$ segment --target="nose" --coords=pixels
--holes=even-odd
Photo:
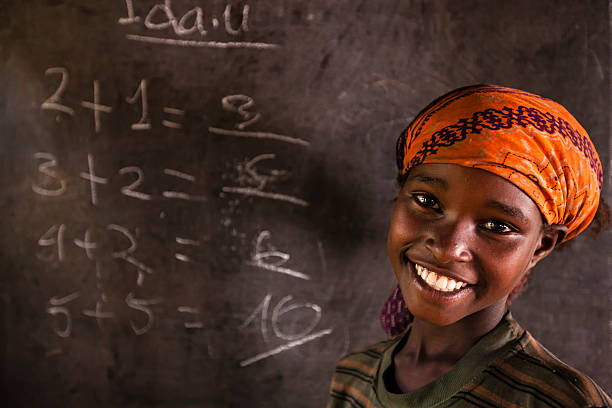
[[[471,247],[473,229],[469,223],[456,220],[445,220],[445,221],[432,224],[432,227],[425,239],[425,246],[440,264],[448,264],[456,262],[470,262],[473,257]]]

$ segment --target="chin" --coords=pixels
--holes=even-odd
[[[429,323],[433,325],[440,326],[448,326],[453,324],[461,320],[465,316],[461,317],[449,316],[446,312],[445,314],[432,312],[426,313],[420,313],[418,311],[414,313],[411,312],[415,318]]]
[[[414,317],[416,319],[427,322],[434,325],[441,326],[447,326],[457,322],[466,317],[465,315],[457,312],[458,311],[450,311],[448,307],[439,307],[442,305],[431,305],[426,303],[421,299],[410,299],[409,296],[404,296],[404,300],[407,308]]]

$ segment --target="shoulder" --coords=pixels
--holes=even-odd
[[[373,386],[383,354],[393,346],[399,340],[386,340],[347,355],[340,359],[336,366],[331,386],[328,407],[343,407],[362,406],[367,407],[374,406],[375,397]]]
[[[368,382],[374,377],[384,352],[395,344],[398,340],[386,340],[354,352],[345,356],[339,360],[336,366],[336,373],[342,373],[353,374],[360,377]]]
[[[520,396],[526,405],[529,400],[529,406],[595,407],[612,407],[612,400],[592,379],[561,361],[525,331],[513,353],[492,363],[486,370],[491,383],[498,383],[491,389],[498,390],[500,398],[508,392],[515,396]]]

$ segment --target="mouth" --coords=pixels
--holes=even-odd
[[[410,260],[404,254],[406,263],[413,275],[412,280],[420,290],[421,294],[437,303],[440,302],[444,303],[453,302],[473,292],[475,285],[438,272],[431,271],[425,267]]]
[[[414,263],[415,270],[421,281],[431,288],[438,291],[445,292],[456,292],[469,285],[468,283],[456,280],[455,279],[429,270],[421,265]]]

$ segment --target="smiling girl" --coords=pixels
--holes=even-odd
[[[399,285],[383,310],[383,326],[393,338],[347,356],[338,363],[332,383],[328,407],[612,407],[612,401],[591,379],[563,363],[542,346],[514,320],[508,309],[509,297],[519,291],[531,269],[557,246],[581,233],[596,216],[603,179],[599,158],[585,130],[562,106],[548,99],[514,89],[484,85],[477,85],[453,91],[435,100],[419,114],[399,138],[397,148],[399,191],[391,219],[387,244],[389,258]]]

